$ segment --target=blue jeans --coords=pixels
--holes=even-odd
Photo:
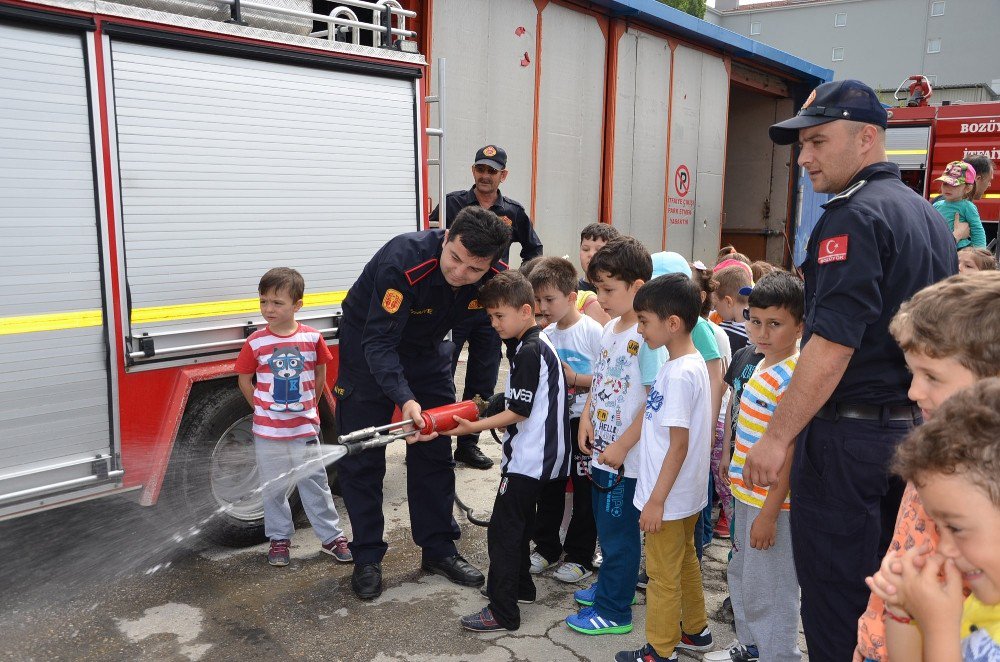
[[[596,591],[594,610],[603,617],[621,624],[630,623],[632,619],[631,602],[635,594],[641,555],[641,540],[639,526],[639,511],[632,505],[637,481],[633,478],[624,478],[611,492],[602,492],[596,489],[592,490],[594,517],[604,558]],[[614,482],[615,474],[592,467],[592,479],[596,485],[607,486]]]

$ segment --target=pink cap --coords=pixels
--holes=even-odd
[[[716,265],[713,269],[713,273],[717,273],[719,271],[728,267],[738,266],[742,268],[752,277],[752,271],[750,266],[739,260],[730,258],[724,260]]]

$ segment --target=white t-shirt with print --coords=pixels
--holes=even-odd
[[[579,320],[567,329],[559,329],[555,322],[543,329],[555,348],[561,362],[566,363],[575,374],[592,375],[601,347],[602,326],[592,318],[583,314]],[[583,387],[572,387],[567,377],[567,391],[572,400],[569,415],[571,419],[581,417],[585,405],[589,390]]]
[[[654,488],[670,445],[669,428],[674,427],[689,429],[688,451],[675,481],[664,504],[663,521],[679,520],[701,511],[706,506],[714,419],[711,413],[711,392],[705,361],[697,351],[669,361],[661,368],[648,396],[640,440],[636,448],[639,462],[639,472],[633,503],[639,511],[646,505]]]
[[[618,333],[613,330],[620,318],[615,318],[604,325],[600,345],[600,353],[595,367],[591,395],[591,418],[594,430],[594,450],[592,458],[592,466],[613,473],[617,471],[598,462],[597,458],[604,449],[618,438],[642,412],[646,397],[645,387],[654,383],[659,368],[667,360],[667,351],[663,348],[651,350],[638,332],[637,323]],[[624,476],[631,478],[638,477],[638,458],[634,447],[626,456]]]

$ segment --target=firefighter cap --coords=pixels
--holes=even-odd
[[[474,165],[486,165],[497,170],[506,170],[507,154],[505,150],[498,146],[490,144],[483,147],[478,150],[475,157]]]
[[[873,89],[858,80],[849,79],[840,81],[834,81],[822,84],[812,91],[796,116],[782,122],[772,125],[769,129],[769,136],[775,144],[786,145],[797,142],[799,130],[838,120],[845,120],[877,125],[886,129],[888,117],[886,109],[879,100]]]

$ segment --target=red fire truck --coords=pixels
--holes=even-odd
[[[783,228],[796,204],[788,151],[767,141],[766,128],[832,72],[661,5],[639,0],[0,0],[0,257],[7,291],[0,301],[0,362],[7,371],[0,425],[0,519],[104,495],[130,491],[143,506],[165,499],[182,515],[233,505],[206,533],[226,543],[248,542],[262,537],[262,502],[242,499],[257,484],[247,406],[234,384],[233,361],[244,338],[262,323],[254,288],[262,272],[276,265],[294,266],[306,276],[307,292],[300,319],[324,331],[335,351],[340,301],[368,259],[389,237],[425,226],[432,189],[440,200],[441,180],[464,185],[474,148],[494,140],[513,155],[504,194],[527,203],[549,254],[573,253],[582,222],[611,221],[655,250],[666,248],[706,261],[715,258],[722,230],[766,237],[768,254],[782,255],[783,243],[761,230],[759,209],[771,209],[767,222]],[[443,67],[426,64],[434,56],[447,56],[454,85],[445,111]],[[334,437],[329,390],[321,405],[325,439]],[[451,136],[446,147],[428,138],[441,135],[442,113]]]
[[[940,189],[934,180],[943,173],[947,163],[975,154],[985,155],[996,164],[1000,159],[1000,102],[980,103],[890,108],[889,128],[887,132],[887,151],[889,158],[900,166],[904,181],[912,188],[929,199],[936,196]],[[988,242],[995,240],[1000,219],[1000,177],[996,177],[984,197],[976,202],[986,230]]]

